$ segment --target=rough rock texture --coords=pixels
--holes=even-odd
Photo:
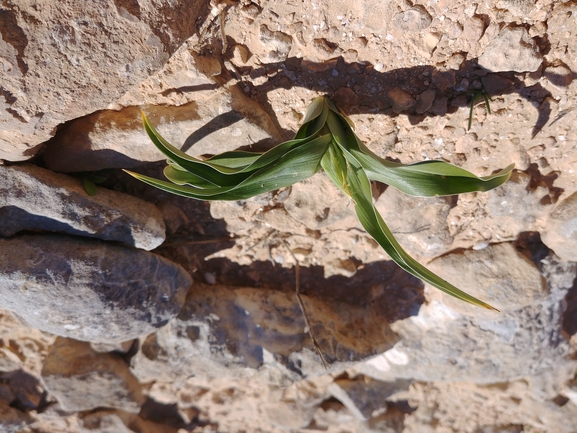
[[[549,215],[547,221],[543,234],[543,242],[550,248],[560,257],[565,260],[573,261],[577,261],[577,193],[573,193],[558,204]]]
[[[153,254],[95,241],[55,235],[29,235],[0,240],[0,302],[4,307],[14,311],[33,326],[50,333],[85,341],[109,343],[123,342],[150,332],[164,325],[179,312],[185,295],[191,284],[190,276],[179,266],[165,259]]]
[[[16,166],[0,166],[0,236],[11,236],[23,230],[42,230],[59,232],[121,242],[141,249],[150,250],[160,245],[165,239],[165,227],[159,210],[152,204],[125,194],[97,187],[97,195],[89,196],[83,187],[81,180],[46,170],[34,165],[25,164]]]
[[[141,173],[161,178],[163,163],[145,163],[160,158],[139,128],[138,110],[144,108],[165,136],[194,156],[241,147],[259,151],[294,135],[311,100],[329,94],[354,122],[356,134],[380,157],[403,163],[439,158],[485,176],[513,162],[517,166],[509,182],[494,191],[443,198],[413,199],[376,183],[372,190],[377,206],[406,249],[462,287],[502,308],[500,313],[468,308],[402,272],[360,227],[351,202],[320,173],[303,183],[248,200],[209,204],[168,195],[111,170],[105,186],[156,204],[167,226],[167,240],[155,251],[196,277],[182,310],[176,305],[160,330],[149,324],[156,314],[136,318],[92,291],[75,301],[73,311],[87,328],[120,318],[138,329],[137,340],[91,343],[91,350],[71,339],[59,339],[60,351],[75,357],[79,346],[92,356],[126,361],[145,397],[138,413],[104,408],[68,413],[40,380],[40,371],[55,339],[6,312],[0,315],[0,369],[0,401],[0,430],[22,432],[267,432],[308,431],[378,433],[576,433],[577,282],[572,243],[573,198],[577,190],[577,108],[577,17],[575,1],[498,0],[494,2],[337,0],[306,4],[291,0],[196,1],[193,6],[176,1],[100,2],[71,11],[68,1],[56,7],[42,0],[36,10],[30,2],[6,2],[1,11],[0,67],[2,93],[14,110],[0,115],[7,128],[33,128],[35,112],[44,114],[30,134],[39,141],[25,145],[30,156],[53,133],[36,162],[63,171],[132,166]],[[51,273],[31,255],[18,266],[43,275],[42,290],[24,281],[1,306],[17,304],[20,312],[46,298],[65,273]],[[148,295],[174,279],[169,275],[154,277],[146,259],[132,268],[148,283],[132,299],[162,305]],[[184,43],[175,35],[171,49],[147,47],[146,38],[189,26],[194,35]],[[77,279],[53,296],[44,316],[53,318],[75,293]],[[312,331],[330,367],[325,371],[310,338],[294,293],[299,288]],[[19,77],[13,47],[21,50],[29,73]],[[24,136],[2,130],[0,137],[18,146]],[[490,112],[482,101],[471,107],[473,94],[490,94]],[[194,23],[178,5],[201,11]],[[80,62],[75,69],[63,60],[72,52]],[[156,74],[156,69],[179,44],[180,48]],[[20,26],[29,44],[18,48]],[[74,239],[73,243],[106,245],[99,241]],[[113,275],[102,273],[86,277],[83,282]],[[95,30],[88,44],[84,28]],[[109,315],[92,314],[97,306]],[[126,269],[124,258],[113,265]],[[131,259],[144,253],[130,250]],[[38,293],[26,298],[31,286]],[[129,51],[137,63],[126,61]],[[66,371],[66,360],[56,367]]]
[[[142,388],[138,381],[130,372],[126,361],[116,354],[94,352],[88,343],[58,337],[54,343],[44,363],[41,374],[42,380],[48,391],[56,397],[63,410],[71,412],[90,410],[101,407],[114,408],[130,412],[138,413],[145,399],[142,393]]]
[[[104,1],[86,3],[80,7],[73,1],[59,2],[57,7],[49,0],[21,3],[8,2],[3,4],[0,16],[0,80],[2,84],[2,98],[0,102],[0,159],[19,161],[32,157],[40,145],[54,135],[56,127],[63,122],[103,109],[130,88],[161,68],[173,52],[193,33],[202,2],[175,1],[145,2]]]

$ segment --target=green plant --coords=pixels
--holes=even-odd
[[[484,100],[486,109],[489,115],[490,113],[491,115],[490,101],[492,101],[488,93],[484,90],[476,90],[471,96],[470,110],[469,111],[468,126],[467,130],[471,130],[470,129],[472,125],[473,110],[475,105],[482,100]]]
[[[146,183],[168,192],[200,200],[240,200],[296,183],[313,175],[322,167],[336,186],[354,201],[356,213],[363,227],[401,268],[424,281],[461,300],[490,309],[494,308],[460,290],[430,271],[407,254],[394,237],[373,204],[370,181],[384,182],[410,195],[422,196],[450,195],[475,191],[487,191],[500,185],[509,179],[514,164],[490,176],[478,177],[463,169],[442,161],[432,160],[406,165],[385,160],[372,153],[354,134],[352,121],[327,98],[319,97],[313,101],[307,112],[302,126],[293,140],[285,142],[264,153],[255,153],[240,151],[225,152],[206,160],[200,160],[187,155],[163,139],[142,113],[144,128],[155,145],[169,160],[164,172],[168,182],[127,171],[131,175]]]

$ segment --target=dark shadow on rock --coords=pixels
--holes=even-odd
[[[565,310],[563,314],[562,321],[562,334],[569,340],[573,335],[577,334],[577,278],[573,281],[573,286],[569,290],[564,300],[566,305]]]
[[[516,93],[536,105],[539,115],[532,132],[533,137],[546,125],[550,118],[551,108],[547,98],[552,94],[538,83],[530,86],[525,85],[516,72],[503,72],[495,73],[478,65],[477,59],[466,60],[456,69],[443,70],[430,65],[394,69],[386,72],[379,72],[368,62],[346,62],[341,57],[321,63],[317,63],[293,57],[282,62],[266,64],[259,68],[239,67],[238,71],[241,75],[253,78],[267,76],[268,80],[262,85],[252,86],[248,80],[241,83],[247,87],[246,91],[254,96],[270,114],[275,113],[267,100],[268,92],[278,88],[300,87],[328,94],[347,114],[380,113],[394,117],[400,114],[408,115],[412,124],[418,124],[428,117],[440,117],[464,107],[469,108],[474,92],[483,91],[492,96]],[[564,86],[577,76],[573,71],[571,80],[553,73],[546,74],[549,80]],[[223,84],[235,77],[223,67],[223,73],[216,78]],[[290,139],[293,132],[284,130],[277,124],[278,129],[282,131]]]

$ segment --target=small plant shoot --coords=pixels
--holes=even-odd
[[[353,122],[326,97],[318,97],[309,107],[302,126],[298,131],[294,139],[283,143],[263,153],[236,151],[227,152],[202,160],[191,157],[170,144],[163,138],[142,114],[143,124],[154,145],[168,158],[168,166],[163,170],[168,182],[128,171],[135,178],[167,192],[199,200],[241,200],[294,184],[315,174],[322,168],[339,189],[351,199],[360,222],[364,228],[397,264],[404,270],[450,295],[472,304],[495,310],[492,306],[468,294],[436,275],[410,256],[397,241],[374,205],[371,190],[371,181],[383,182],[413,196],[440,196],[479,191],[488,191],[509,180],[514,164],[490,176],[478,177],[466,170],[440,160],[430,160],[408,165],[392,162],[378,157],[367,148],[353,132]]]

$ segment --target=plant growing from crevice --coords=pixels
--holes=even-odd
[[[408,255],[395,238],[374,206],[371,190],[371,181],[383,182],[413,196],[442,196],[477,191],[487,191],[504,183],[510,177],[514,164],[490,176],[478,177],[466,170],[440,160],[430,160],[406,165],[385,160],[372,153],[354,134],[352,121],[326,97],[318,97],[309,107],[302,126],[293,140],[285,142],[264,153],[237,151],[226,152],[204,160],[191,157],[170,144],[154,128],[143,113],[142,118],[145,129],[154,144],[169,160],[164,173],[169,182],[127,171],[132,176],[159,189],[182,196],[202,200],[241,200],[294,184],[313,175],[322,168],[339,189],[352,200],[358,217],[363,227],[401,268],[437,288],[461,300],[490,309],[495,308],[455,287],[432,272]]]

